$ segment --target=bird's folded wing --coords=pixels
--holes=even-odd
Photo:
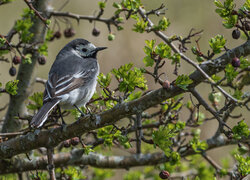
[[[88,81],[90,76],[89,75],[91,74],[90,71],[86,71],[88,72],[81,72],[72,76],[73,75],[68,75],[61,78],[57,78],[59,77],[55,74],[52,74],[49,78],[46,84],[44,96],[44,100],[45,102],[49,99],[59,98],[61,96],[68,93],[73,90],[78,88],[82,86]]]

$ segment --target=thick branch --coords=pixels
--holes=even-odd
[[[54,147],[64,140],[74,137],[78,137],[83,134],[91,130],[97,129],[114,123],[121,119],[143,111],[158,104],[167,99],[175,96],[184,92],[181,88],[171,86],[171,87],[167,89],[162,88],[153,91],[145,95],[138,99],[128,102],[124,102],[118,105],[111,109],[101,113],[97,115],[89,116],[84,117],[72,124],[66,126],[62,128],[58,128],[47,130],[42,131],[38,129],[34,131],[20,137],[14,138],[0,144],[0,158],[8,158],[18,154],[27,152],[31,150],[36,149],[40,147]],[[231,58],[235,56],[235,53],[238,57],[242,56],[246,56],[250,54],[250,39],[247,42],[240,46],[227,52],[218,58],[213,61],[208,61],[204,63],[200,66],[207,74],[211,75],[222,70],[224,65],[231,62]],[[197,70],[189,76],[194,81],[191,86],[193,87],[201,83],[204,79],[200,71]]]
[[[148,154],[138,154],[127,156],[104,156],[100,154],[92,153],[88,155],[84,154],[84,150],[79,150],[75,149],[69,153],[59,153],[54,155],[53,158],[55,167],[64,167],[70,165],[76,166],[83,165],[89,165],[94,167],[103,168],[123,168],[127,169],[133,167],[139,166],[154,165],[160,164],[169,161],[169,157],[168,159],[163,152],[159,152]],[[12,162],[7,162],[3,160],[0,164],[0,174],[14,173],[35,170],[46,170],[47,166],[47,155],[42,157],[34,157],[31,161],[27,159],[15,158]],[[221,147],[227,145],[236,144],[239,142],[234,140],[220,139],[221,143],[218,144],[216,140],[212,141],[208,140],[208,150]],[[197,154],[191,149],[189,149],[184,151],[180,154],[182,158],[189,155]],[[245,141],[249,143],[249,140]]]

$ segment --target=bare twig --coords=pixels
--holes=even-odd
[[[54,161],[53,156],[53,148],[47,148],[47,152],[48,164],[47,168],[49,172],[50,178],[50,180],[56,180],[55,171]]]
[[[44,23],[47,28],[48,28],[47,21],[47,19],[42,16],[41,15],[34,7],[32,4],[33,3],[29,0],[24,0],[24,1],[28,6],[31,10],[33,10],[36,16]]]

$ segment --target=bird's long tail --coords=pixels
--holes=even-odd
[[[38,112],[39,113],[35,114],[31,121],[30,125],[32,126],[30,127],[38,128],[42,126],[46,120],[50,112],[60,101],[60,99],[53,99],[49,101],[44,104]]]

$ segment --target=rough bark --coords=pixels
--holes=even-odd
[[[122,168],[127,169],[138,166],[155,165],[160,164],[166,162],[170,160],[169,158],[165,156],[164,152],[158,152],[147,154],[135,154],[127,156],[105,156],[96,153],[84,154],[84,150],[80,149],[74,149],[68,153],[59,153],[54,155],[53,159],[55,167],[63,167],[71,165],[75,166],[84,165],[89,165],[94,167],[103,168],[110,168],[115,169]],[[17,157],[9,161],[2,160],[0,164],[0,174],[14,173],[27,171],[38,170],[46,170],[48,163],[47,156],[40,157],[34,157],[30,160]],[[222,137],[219,137],[215,139],[211,139],[207,140],[208,150],[228,145],[236,144],[239,142],[234,140],[229,140]],[[188,149],[183,149],[180,154],[182,158],[183,157],[197,153],[190,148]],[[249,139],[244,141],[246,143],[250,141]]]

